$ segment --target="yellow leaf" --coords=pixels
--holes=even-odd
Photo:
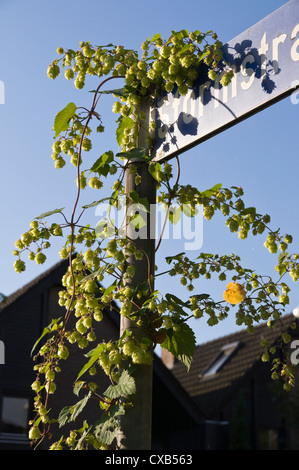
[[[241,285],[235,282],[232,282],[227,285],[227,289],[224,292],[224,299],[229,303],[234,305],[239,303],[243,301],[244,300],[246,296],[246,292],[245,291]]]

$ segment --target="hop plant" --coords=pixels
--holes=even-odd
[[[152,363],[152,350],[157,343],[174,353],[189,367],[195,345],[194,335],[187,323],[189,318],[201,319],[205,317],[210,327],[228,317],[231,306],[237,305],[236,323],[245,325],[250,334],[254,321],[265,320],[271,328],[289,301],[289,288],[281,279],[288,273],[295,282],[299,277],[299,255],[290,255],[288,251],[293,237],[269,230],[270,216],[258,214],[254,208],[247,208],[242,198],[243,190],[239,187],[227,188],[217,185],[205,191],[179,183],[179,160],[177,179],[174,167],[168,162],[162,164],[152,160],[152,133],[155,129],[155,122],[151,121],[147,139],[148,148],[144,151],[138,146],[138,139],[145,117],[141,104],[145,98],[154,99],[177,88],[181,95],[186,96],[200,75],[202,66],[208,67],[208,77],[226,87],[233,78],[233,70],[223,61],[222,44],[215,33],[181,30],[164,40],[159,34],[143,42],[140,55],[121,46],[95,46],[87,42],[81,42],[78,51],[57,47],[58,58],[49,65],[47,72],[50,79],[55,79],[63,68],[65,78],[72,81],[77,89],[83,89],[89,75],[100,80],[90,109],[69,103],[56,117],[54,125],[55,136],[51,156],[57,170],[65,167],[68,159],[76,169],[76,201],[70,219],[60,210],[52,211],[63,217],[63,223],[48,224],[39,219],[31,222],[30,227],[16,242],[13,254],[18,257],[13,266],[18,273],[24,271],[26,266],[21,254],[27,253],[29,259],[42,266],[46,260],[45,250],[51,246],[49,238],[63,236],[67,227],[70,231],[59,253],[60,259],[69,259],[69,266],[62,280],[62,289],[59,294],[59,305],[66,309],[64,321],[53,321],[46,331],[48,338],[35,356],[37,376],[31,387],[36,392],[35,409],[42,423],[51,424],[50,412],[43,398],[56,390],[56,375],[60,370],[60,362],[68,359],[73,348],[84,349],[96,342],[87,354],[88,360],[81,372],[79,383],[75,383],[75,393],[89,390],[84,400],[90,397],[98,401],[106,420],[107,430],[117,426],[117,409],[121,415],[125,410],[123,403],[128,396],[109,398],[98,392],[96,382],[84,382],[84,373],[94,377],[100,367],[109,377],[113,391],[129,390],[132,377],[127,377],[128,383],[123,387],[121,370],[129,364],[134,368]],[[188,298],[182,300],[169,293],[164,297],[153,288],[155,275],[149,275],[147,281],[137,286],[135,262],[150,263],[147,253],[139,248],[137,241],[125,239],[123,229],[115,226],[110,213],[93,229],[89,224],[83,225],[81,217],[91,207],[109,199],[109,210],[132,202],[145,204],[136,191],[125,192],[124,178],[126,174],[133,176],[136,187],[141,188],[143,181],[139,167],[140,162],[147,166],[159,191],[157,201],[167,208],[166,219],[174,223],[182,212],[194,216],[201,205],[206,220],[211,220],[219,210],[230,232],[244,241],[250,233],[257,236],[266,233],[265,247],[273,254],[280,252],[276,268],[280,281],[267,280],[242,266],[239,256],[202,253],[193,261],[184,252],[166,259],[171,277],[178,276]],[[101,154],[94,163],[89,160],[95,151],[92,131],[97,130],[96,139],[100,139],[105,127],[96,108],[101,97],[104,83],[121,76],[125,84],[120,93],[116,87],[109,93],[116,98],[111,110],[117,115],[117,129],[116,134],[119,153],[115,155],[111,150]],[[136,329],[146,333],[142,339],[136,338],[132,331],[126,331],[118,341],[98,342],[95,324],[102,321],[107,307],[114,308],[117,301],[121,302],[120,314],[128,317]],[[64,444],[72,448],[108,448],[93,432],[93,428],[86,423],[86,427],[70,433],[69,437],[53,444],[51,448],[60,450]],[[214,275],[219,283],[231,279],[223,295],[225,302],[214,300],[205,293],[196,294],[200,278],[211,279]],[[77,212],[81,192],[100,191],[110,175],[116,175],[111,196],[83,206],[79,216]],[[274,380],[283,376],[286,390],[292,386],[291,370],[275,362],[272,372]],[[30,438],[35,441],[42,437],[38,427],[33,425],[30,431]],[[272,352],[265,343],[266,350],[261,360],[269,362]],[[107,278],[113,278],[112,285],[103,287],[99,284]],[[291,338],[284,332],[281,343],[287,344]],[[169,210],[173,202],[179,206],[177,213]]]

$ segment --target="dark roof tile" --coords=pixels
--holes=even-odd
[[[6,297],[5,301],[0,302],[0,312],[5,309],[12,304],[31,289],[35,287],[42,281],[46,279],[53,273],[57,270],[67,267],[68,260],[61,260],[35,278],[31,281],[27,283],[22,287],[17,290],[10,295]]]
[[[267,339],[269,344],[273,344],[280,336],[283,327],[288,328],[296,320],[292,314],[284,315],[273,328],[269,328],[266,323],[261,324],[256,327],[253,334],[249,334],[245,329],[197,346],[189,372],[187,372],[185,367],[182,363],[178,362],[174,365],[172,371],[176,378],[191,396],[193,397],[231,386],[233,382],[242,377],[259,361],[264,350],[260,343],[262,339]],[[223,346],[237,341],[240,343],[239,347],[236,351],[217,373],[209,377],[205,377],[201,375],[206,368],[215,358]]]

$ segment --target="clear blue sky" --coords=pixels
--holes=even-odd
[[[230,40],[284,4],[284,0],[253,0],[241,3],[235,0],[216,0],[212,3],[192,0],[188,2],[155,0],[144,4],[139,1],[117,1],[35,0],[0,0],[0,79],[5,85],[5,104],[0,105],[0,147],[1,169],[0,199],[1,217],[0,246],[1,253],[0,292],[9,295],[58,261],[58,242],[48,253],[48,261],[43,267],[27,262],[27,271],[21,275],[14,272],[12,252],[15,240],[27,229],[31,220],[42,212],[64,206],[69,210],[75,197],[74,170],[70,167],[55,171],[50,155],[53,138],[52,127],[55,114],[72,100],[78,105],[90,105],[90,95],[87,91],[95,85],[86,85],[86,92],[80,92],[62,77],[54,81],[48,78],[46,72],[48,65],[56,56],[56,46],[77,49],[80,41],[90,41],[97,45],[113,43],[140,50],[140,45],[146,38],[158,33],[167,38],[171,30],[215,30],[223,42]],[[193,149],[181,156],[182,183],[189,183],[203,190],[218,183],[228,187],[234,185],[244,187],[246,204],[255,206],[259,212],[271,214],[273,227],[294,235],[293,250],[299,252],[298,183],[298,121],[299,105],[294,105],[288,98],[281,102]],[[217,217],[210,222],[204,222],[202,251],[226,253],[237,252],[242,255],[244,265],[266,274],[275,266],[276,258],[263,247],[264,237],[242,241],[227,231],[222,217]],[[198,342],[203,342],[236,330],[233,313],[230,318],[216,327],[207,327],[203,319],[194,324]],[[209,281],[197,285],[197,292],[210,292],[220,299],[225,286]],[[117,151],[113,129],[109,132],[108,127],[97,154],[110,148]],[[107,96],[99,110],[106,124],[115,119],[111,112],[112,101]],[[292,290],[290,310],[299,304],[299,287],[290,280]],[[100,199],[93,191],[84,196],[82,203]],[[160,284],[164,293],[169,287],[169,278]],[[165,241],[161,249],[161,256],[166,254],[169,246]],[[174,285],[177,294],[184,295],[179,286]],[[172,250],[182,251],[178,243]]]

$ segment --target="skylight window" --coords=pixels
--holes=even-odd
[[[201,374],[201,377],[207,377],[214,376],[223,366],[231,357],[238,347],[240,343],[241,342],[237,341],[223,346],[215,358],[207,367]]]

